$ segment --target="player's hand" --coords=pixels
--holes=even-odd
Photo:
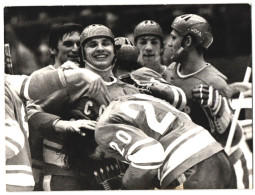
[[[80,65],[77,63],[75,63],[71,61],[66,61],[65,63],[61,65],[61,68],[66,69],[64,70],[70,69],[74,69],[79,68]]]
[[[192,90],[193,101],[194,100],[199,103],[204,107],[209,107],[212,112],[213,115],[217,115],[218,111],[219,112],[222,105],[222,97],[219,93],[219,91],[215,89],[211,86],[201,84],[197,86]]]
[[[87,135],[81,129],[83,128],[91,130],[95,130],[95,127],[97,123],[96,121],[81,119],[79,120],[73,121],[69,121],[59,120],[55,125],[55,130],[58,132],[66,132],[64,131],[76,132],[83,136]]]
[[[91,84],[90,85],[87,95],[92,97],[101,92],[108,95],[110,98],[108,90],[101,76],[87,69],[82,69],[81,72],[81,79],[86,81]]]
[[[245,98],[246,97],[251,97],[252,95],[252,83],[248,82],[233,82],[235,83],[231,83],[229,86],[232,90],[232,96],[240,92],[242,92]]]

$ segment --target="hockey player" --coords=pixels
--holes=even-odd
[[[156,187],[162,189],[170,189],[175,188],[181,185],[185,189],[225,189],[236,188],[236,179],[234,169],[227,157],[221,145],[204,128],[193,123],[185,113],[179,111],[163,100],[144,94],[133,94],[135,95],[124,96],[115,101],[111,102],[105,111],[101,116],[96,128],[95,134],[96,140],[99,146],[98,149],[106,157],[113,157],[121,161],[127,162],[129,166],[122,179],[122,189],[154,189]]]
[[[65,66],[68,70],[61,69],[57,70],[52,70],[38,75],[36,70],[31,76],[21,75],[10,75],[6,74],[4,75],[5,87],[5,144],[6,166],[6,191],[30,191],[34,190],[35,182],[32,169],[31,160],[30,148],[28,140],[29,136],[28,125],[26,120],[25,105],[25,100],[37,99],[42,97],[46,97],[55,91],[65,88],[67,84],[80,82],[82,80],[87,78],[87,72],[72,70],[70,64],[65,64]],[[89,82],[93,82],[91,79]]]
[[[150,20],[145,20],[140,23],[135,27],[134,32],[134,41],[140,52],[138,59],[138,63],[145,67],[149,68],[157,72],[163,76],[167,68],[167,66],[163,65],[162,62],[162,58],[164,47],[163,32],[159,24],[154,21]]]
[[[162,75],[155,71],[150,68],[145,67],[141,67],[137,61],[140,52],[138,48],[128,39],[124,37],[119,37],[115,39],[115,44],[117,47],[117,54],[116,69],[115,74],[119,75],[120,80],[131,84],[137,87],[141,93],[146,93],[165,100],[178,109],[181,110],[183,109],[186,103],[186,97],[183,91],[179,88],[169,84],[162,77]],[[154,39],[158,39],[158,36],[155,35]],[[156,23],[152,23],[152,27],[154,27]]]
[[[43,153],[46,164],[44,171],[44,184],[43,189],[48,191],[53,190],[82,190],[104,189],[97,182],[93,172],[95,167],[93,163],[89,163],[89,155],[93,152],[94,146],[93,132],[87,130],[93,130],[98,117],[104,110],[111,100],[123,95],[130,94],[139,92],[134,87],[119,81],[113,76],[112,69],[115,60],[114,39],[112,32],[104,25],[95,24],[89,26],[84,29],[78,41],[68,46],[64,45],[64,40],[60,39],[58,42],[55,58],[56,62],[60,61],[67,47],[77,49],[76,44],[80,43],[82,52],[82,58],[85,63],[85,69],[99,75],[104,81],[101,85],[101,89],[98,93],[93,95],[89,90],[90,84],[83,82],[73,85],[69,85],[63,90],[59,91],[47,98],[33,103],[28,106],[29,120],[30,127],[37,130],[42,134],[44,139],[43,144]],[[79,150],[80,141],[85,142],[87,147],[82,148],[83,150]],[[63,37],[63,39],[68,38],[68,33]],[[86,133],[82,130],[86,129]],[[62,185],[66,183],[69,185]]]
[[[213,37],[209,23],[203,18],[197,15],[191,14],[185,14],[175,18],[171,26],[172,28],[168,45],[172,50],[172,54],[171,58],[174,62],[170,65],[163,76],[165,80],[183,89],[187,98],[187,105],[184,110],[196,124],[200,125],[209,130],[215,139],[224,147],[227,140],[232,119],[232,110],[229,103],[230,91],[231,91],[227,83],[227,78],[209,63],[204,60],[203,52],[213,43]],[[234,138],[232,145],[232,151],[228,154],[230,159],[236,170],[238,182],[238,188],[248,188],[248,174],[246,165],[246,161],[242,152],[238,146],[242,136],[242,131],[240,125],[237,125]],[[241,173],[237,170],[243,170]]]

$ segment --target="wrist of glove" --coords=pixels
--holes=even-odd
[[[205,85],[201,84],[201,85],[196,86],[192,91],[193,100],[199,103],[203,108],[206,113],[211,128],[211,132],[217,131],[217,132],[221,134],[225,132],[228,127],[232,117],[232,112],[229,106],[226,98],[219,94],[219,91],[214,89],[212,86]]]
[[[215,89],[211,86],[201,84],[201,85],[196,86],[192,91],[192,96],[194,101],[198,102],[200,104],[205,108],[209,108],[209,111],[210,109],[212,115],[216,117],[221,117],[223,112],[224,106],[223,98],[222,95],[220,95],[218,90]]]

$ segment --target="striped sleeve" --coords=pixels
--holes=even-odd
[[[24,146],[25,140],[25,138],[20,126],[16,119],[15,112],[14,103],[12,100],[12,94],[10,93],[8,88],[5,88],[5,143],[6,159],[8,159],[19,153]]]
[[[164,162],[160,169],[160,183],[163,188],[167,187],[171,182],[187,170],[187,169],[204,160],[216,153],[223,150],[222,146],[211,136],[209,132],[200,126],[195,127],[191,128],[192,124],[184,128],[177,130],[181,132],[177,132],[173,131],[164,138],[165,143],[161,143],[165,146],[165,153],[166,157]]]
[[[154,96],[165,100],[173,106],[179,110],[183,110],[186,105],[187,101],[186,96],[182,89],[178,87],[172,85],[160,83],[154,83],[154,84],[151,88],[153,95]]]

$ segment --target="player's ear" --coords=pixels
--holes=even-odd
[[[188,47],[191,45],[193,40],[191,36],[189,35],[188,35],[185,37],[184,44],[187,48]]]
[[[55,49],[50,48],[50,52],[52,55],[56,55],[57,54],[57,50]]]
[[[165,45],[163,41],[161,44],[160,53],[160,54],[162,57],[164,53],[164,49]]]

